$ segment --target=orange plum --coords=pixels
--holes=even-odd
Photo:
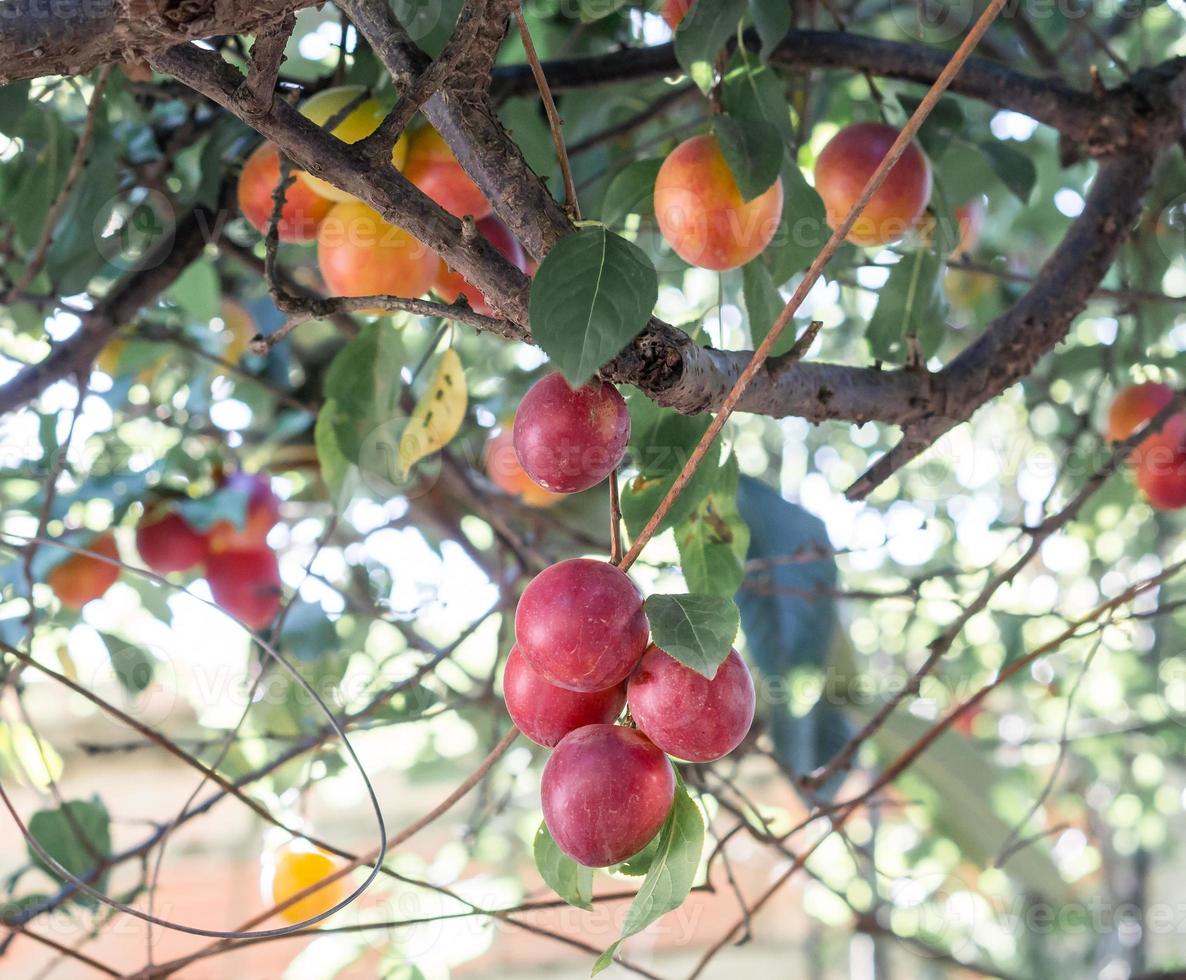
[[[477,221],[489,215],[492,209],[482,192],[460,165],[448,144],[434,128],[425,126],[412,135],[404,173],[421,191],[450,213],[459,218],[470,215]]]
[[[301,842],[294,842],[280,848],[272,860],[265,862],[263,889],[265,901],[278,905],[327,877],[337,870],[337,865],[329,853]],[[280,918],[292,925],[311,919],[328,911],[343,900],[349,892],[345,877],[330,882],[279,912]]]
[[[483,454],[486,473],[493,483],[507,493],[518,498],[525,505],[537,508],[549,507],[562,500],[564,495],[550,492],[537,484],[528,475],[520,463],[513,444],[513,420],[503,425],[501,430],[487,441]]]
[[[85,547],[95,555],[70,553],[66,559],[48,572],[46,580],[64,607],[78,610],[94,599],[101,597],[119,577],[120,567],[103,560],[99,556],[117,560],[120,555],[113,535],[108,532],[93,538]]]
[[[246,219],[260,234],[266,234],[273,209],[273,193],[280,180],[280,168],[278,151],[272,143],[263,143],[247,158],[240,175],[237,188],[239,208]],[[309,184],[298,179],[288,186],[277,229],[280,240],[288,242],[301,242],[314,240],[318,226],[332,206],[333,202],[315,191]]]
[[[1109,441],[1114,442],[1125,439],[1154,416],[1172,400],[1174,392],[1168,385],[1152,382],[1127,386],[1119,391],[1109,407],[1106,436]]]
[[[661,13],[663,18],[671,29],[676,30],[692,6],[694,0],[665,0]]]
[[[392,295],[403,297],[416,297],[428,292],[436,278],[439,267],[439,257],[409,233],[387,222],[375,211],[361,202],[354,201],[337,204],[323,222],[318,237],[318,263],[330,295],[349,296]],[[384,315],[383,310],[368,310],[371,314]]]
[[[722,272],[743,265],[763,251],[773,238],[779,224],[783,202],[781,177],[760,196],[745,202],[715,136],[706,134],[694,137],[680,144],[664,161],[657,176],[654,192],[655,211],[661,233],[677,254],[689,264]]]

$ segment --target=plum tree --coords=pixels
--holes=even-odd
[[[680,257],[692,265],[719,271],[735,268],[752,260],[768,246],[778,229],[783,205],[783,189],[780,177],[766,191],[749,201],[745,201],[715,136],[707,134],[686,139],[666,157],[657,176],[654,191],[655,214],[662,235]]]
[[[340,117],[331,130],[334,136],[343,142],[353,144],[372,134],[383,120],[385,112],[377,100],[367,96],[363,86],[339,86],[324,90],[308,98],[301,106],[302,114],[318,126],[326,126],[331,120]],[[353,200],[353,196],[322,179],[302,170],[298,172],[298,178],[317,194],[332,201],[343,202]],[[408,138],[402,134],[393,145],[391,155],[392,165],[397,169],[404,167],[408,152]],[[343,112],[353,104],[343,117]]]
[[[240,174],[237,187],[237,199],[241,213],[259,233],[266,233],[274,207],[274,192],[281,179],[281,173],[278,150],[273,144],[265,142],[255,149],[248,157]],[[310,183],[298,179],[286,188],[285,201],[276,227],[280,241],[293,242],[313,241],[316,237],[318,227],[333,205],[333,200],[323,195]]]
[[[641,658],[648,642],[649,628],[640,591],[625,573],[605,562],[577,557],[554,564],[535,576],[523,592],[515,613],[515,635],[519,647],[534,669],[552,683],[572,691],[585,692],[603,691],[623,682]]]
[[[709,762],[726,756],[741,743],[750,729],[755,709],[755,690],[750,671],[735,649],[731,650],[711,680],[682,664],[652,643],[628,681],[628,700],[631,716],[641,731],[666,753],[689,762]]]
[[[203,563],[207,554],[207,537],[195,529],[179,514],[166,504],[147,509],[136,529],[136,549],[147,566],[159,574],[190,571]]]
[[[843,4],[843,23],[785,0],[484,0],[59,4],[12,0],[0,24],[0,415],[9,452],[0,481],[0,675],[8,680],[0,765],[26,780],[15,851],[48,868],[35,843],[111,899],[143,886],[130,910],[95,906],[63,872],[7,875],[0,956],[36,973],[61,956],[116,976],[232,975],[246,963],[274,976],[320,970],[464,973],[479,941],[420,943],[375,906],[415,894],[445,898],[498,947],[488,959],[518,969],[493,921],[519,920],[571,946],[576,919],[540,901],[529,859],[559,898],[637,931],[688,896],[702,923],[676,958],[699,978],[745,969],[734,941],[750,934],[771,948],[812,926],[777,914],[818,861],[828,866],[813,888],[862,899],[852,924],[826,918],[820,972],[843,972],[849,931],[875,919],[886,935],[943,904],[885,876],[959,875],[984,908],[1074,896],[1109,907],[1161,891],[1173,847],[1174,759],[1186,748],[1182,709],[1182,521],[1150,509],[1186,506],[1182,368],[1186,67],[1172,3],[1021,22],[985,2],[946,12],[956,38],[884,4]],[[287,840],[315,815],[352,865],[382,860],[347,937],[275,935],[287,918],[165,900],[232,861],[236,836],[217,829],[247,814]],[[1053,955],[1136,978],[1180,967],[1156,935],[1125,944],[1096,929],[994,942],[949,916],[942,938],[910,930],[911,951],[1005,976],[1048,976]],[[175,928],[231,936],[154,950],[89,934],[177,906]],[[828,238],[897,132],[918,132],[848,243]],[[891,662],[909,674],[871,708],[848,698],[786,699],[787,679],[826,678],[857,694]],[[125,787],[164,766],[193,768],[207,785],[188,808]],[[126,572],[71,559],[60,549],[100,533],[142,552]],[[141,721],[100,747],[53,710],[61,690],[90,715]],[[784,840],[748,815],[817,808],[841,804]],[[1158,383],[1118,398],[1107,440],[1090,431],[1102,393],[1146,377]],[[313,865],[264,904],[324,883],[332,857],[295,843]],[[613,881],[574,866],[615,861],[644,846]],[[1001,735],[1049,736],[1071,722],[1055,753]],[[230,842],[185,862],[182,840]],[[1136,446],[1124,474],[1111,472],[1119,438]],[[77,936],[52,927],[79,907]],[[504,889],[481,895],[493,861]],[[850,831],[861,847],[831,865]],[[372,783],[384,812],[364,819]],[[754,691],[772,693],[753,727]],[[712,900],[732,884],[745,904]],[[386,812],[401,793],[417,812]]]
[[[417,130],[411,138],[404,170],[408,179],[443,208],[458,218],[468,215],[477,220],[490,216],[492,207],[479,188],[460,165],[450,147],[435,129],[426,125]]]
[[[281,597],[281,582],[277,558],[271,550],[258,546],[252,549],[227,549],[210,552],[206,564],[206,578],[216,604],[251,629],[260,630],[270,624],[279,610]]]
[[[592,724],[572,732],[559,742],[545,766],[541,780],[541,798],[546,826],[561,850],[583,866],[602,867],[619,863],[639,852],[659,831],[672,805],[675,787],[674,770],[665,755],[641,732],[617,726]]]
[[[302,842],[294,842],[280,847],[275,854],[265,860],[262,881],[263,898],[268,903],[278,905],[333,874],[338,869],[334,858],[324,850],[306,845]],[[343,900],[349,892],[346,878],[337,878],[289,905],[278,914],[286,923],[294,924],[309,920],[328,911]]]
[[[93,554],[71,554],[48,572],[46,581],[64,607],[79,610],[89,602],[102,596],[118,578],[120,573],[119,566],[103,560],[102,556],[117,561],[119,557],[118,549],[113,533],[104,533],[91,539],[84,548]]]
[[[514,448],[523,469],[539,486],[556,493],[574,493],[588,489],[604,480],[622,460],[630,437],[630,416],[624,400],[613,386],[595,380],[574,390],[560,373],[552,373],[539,380],[524,396],[516,413],[513,434]]]
[[[553,747],[570,732],[588,725],[613,723],[626,703],[626,690],[623,683],[601,691],[576,692],[552,684],[534,669],[517,646],[513,646],[508,657],[503,678],[503,694],[512,722],[531,740],[545,747]]]
[[[439,257],[406,231],[387,222],[368,205],[357,201],[348,201],[336,205],[321,223],[317,241],[317,254],[320,271],[330,292],[342,296],[394,295],[404,297],[416,297],[428,292],[436,278],[439,266]],[[383,310],[372,310],[376,314],[381,315]]]
[[[866,184],[897,138],[898,130],[884,123],[866,122],[849,125],[836,134],[820,153],[815,166],[815,187],[825,205],[829,225],[834,229],[840,225],[858,199]],[[847,237],[853,244],[864,246],[883,245],[901,238],[914,227],[928,205],[931,194],[932,178],[930,165],[919,146],[912,141],[892,168],[851,229]]]
[[[495,485],[528,506],[539,508],[550,507],[564,499],[564,495],[546,490],[528,476],[517,456],[513,442],[513,418],[502,425],[499,430],[488,439],[484,447],[483,455],[485,472]]]

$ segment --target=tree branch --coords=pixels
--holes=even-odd
[[[6,0],[0,15],[0,86],[23,79],[55,75],[79,75],[101,64],[129,60],[146,60],[152,53],[183,41],[233,34],[253,34],[292,12],[315,5],[316,0],[257,0],[249,4],[238,0],[196,0],[187,4],[158,0]]]

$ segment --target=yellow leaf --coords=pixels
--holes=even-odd
[[[463,369],[459,356],[451,347],[444,352],[435,374],[428,388],[418,402],[400,441],[399,452],[399,464],[404,477],[418,461],[446,446],[458,432],[464,419],[467,405],[467,392]]]

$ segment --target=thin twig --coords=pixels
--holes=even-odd
[[[574,220],[580,220],[580,211],[576,188],[571,169],[562,130],[562,121],[558,113],[550,88],[543,70],[527,24],[521,6],[517,4],[514,13],[524,49],[543,102],[564,184],[566,209]]]

